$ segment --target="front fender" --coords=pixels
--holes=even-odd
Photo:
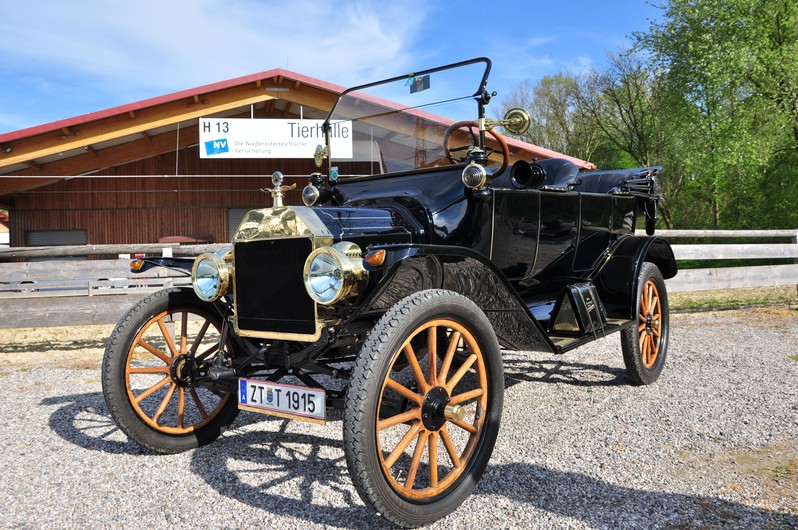
[[[408,295],[427,289],[445,289],[462,294],[476,303],[489,319],[500,342],[504,347],[519,350],[554,351],[553,345],[540,325],[500,271],[482,255],[468,248],[460,247],[429,245],[392,245],[379,248],[386,251],[386,257],[381,268],[383,273],[374,291],[363,307],[363,311],[384,312]]]
[[[137,258],[131,261],[131,273],[142,273],[156,267],[163,267],[182,272],[184,272],[190,276],[195,258],[193,257],[168,257],[153,256],[149,257]]]

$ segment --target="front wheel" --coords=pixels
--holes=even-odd
[[[410,527],[428,524],[452,512],[469,496],[487,466],[499,429],[503,397],[503,372],[498,341],[487,318],[472,301],[456,293],[440,290],[428,290],[411,295],[398,303],[381,318],[366,339],[356,360],[346,398],[344,417],[344,446],[351,477],[358,492],[366,504],[394,524]]]
[[[102,381],[103,393],[110,412],[119,427],[130,438],[149,449],[163,453],[176,453],[206,444],[216,439],[238,414],[236,398],[229,390],[198,381],[197,375],[219,351],[223,319],[210,304],[200,301],[191,289],[166,289],[146,297],[123,316],[107,343],[102,366]]]
[[[665,364],[669,334],[669,313],[667,293],[663,277],[656,265],[647,262],[641,267],[638,277],[638,287],[636,301],[636,315],[637,321],[635,326],[622,331],[621,342],[626,369],[634,384],[641,385],[651,384],[657,380]]]

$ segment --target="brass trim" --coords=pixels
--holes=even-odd
[[[325,324],[319,322],[318,312],[316,314],[316,332],[313,334],[302,334],[278,332],[267,332],[252,330],[243,330],[239,328],[237,317],[233,316],[233,321],[235,332],[239,335],[243,337],[262,338],[267,339],[286,340],[302,342],[317,342],[321,337],[321,331]]]
[[[333,245],[333,235],[320,219],[314,210],[305,206],[285,206],[287,207],[255,209],[247,213],[242,220],[233,238],[233,263],[235,263],[235,251],[238,245],[273,239],[311,238],[311,252],[319,248]],[[241,329],[238,322],[237,296],[235,296],[236,282],[232,280],[234,299],[233,306],[234,312],[232,320],[235,332],[241,336],[246,337],[307,342],[314,342],[320,339],[323,327],[332,324],[319,315],[319,304],[313,300],[315,325],[316,331],[312,334],[288,333]],[[296,274],[302,275],[303,270],[299,269]],[[309,296],[303,289],[302,294]]]

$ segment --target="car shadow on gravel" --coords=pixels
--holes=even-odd
[[[505,373],[505,387],[508,388],[516,384],[523,382],[566,384],[583,387],[599,386],[603,387],[622,386],[630,385],[632,382],[624,368],[620,367],[614,367],[602,364],[591,364],[571,361],[557,360],[543,360],[505,359],[503,364]]]
[[[44,398],[39,404],[46,406],[61,406],[49,416],[49,425],[53,432],[65,440],[84,449],[99,451],[112,454],[124,454],[139,455],[158,454],[130,440],[121,432],[107,410],[103,394],[98,392]],[[258,420],[258,418],[245,415],[235,422],[239,427]]]
[[[551,469],[528,463],[489,466],[477,489],[476,495],[502,495],[515,502],[526,503],[538,509],[580,521],[590,528],[663,528],[674,529],[715,528],[798,528],[798,515],[782,513],[706,496],[641,490],[612,484],[583,474]]]
[[[119,430],[106,408],[104,398],[101,392],[95,392],[46,398],[41,401],[41,405],[48,406],[62,405],[50,415],[49,426],[55,433],[65,440],[84,449],[94,450],[114,454],[132,454],[137,455],[152,454],[152,452],[127,439]]]
[[[331,527],[362,529],[391,528],[363,505],[352,486],[345,461],[341,439],[287,431],[291,421],[244,414],[236,421],[235,428],[213,443],[192,452],[191,470],[220,495],[273,514]],[[730,526],[742,528],[798,528],[798,516],[757,508],[712,497],[642,490],[615,485],[583,474],[551,469],[528,463],[514,463],[502,465],[489,465],[474,495],[500,495],[515,503],[523,503],[543,511],[581,521],[588,527],[619,527],[680,529]],[[45,398],[40,404],[47,406],[60,406],[49,418],[50,428],[65,440],[82,448],[116,454],[148,455],[152,453],[127,439],[118,429],[108,413],[101,392]],[[237,431],[250,424],[268,422],[265,430]],[[497,525],[531,524],[535,521],[509,520],[497,521]],[[576,364],[578,369],[596,370],[596,366]]]
[[[281,423],[276,431],[253,431],[240,434],[232,433],[208,446],[195,451],[192,458],[192,471],[202,478],[221,495],[274,514],[294,518],[329,527],[362,529],[391,528],[363,505],[353,487],[348,473],[341,439],[286,431],[291,421],[266,419]]]

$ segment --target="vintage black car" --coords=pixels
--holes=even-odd
[[[286,185],[280,172],[273,174],[272,206],[250,211],[240,224],[230,247],[186,263],[178,259],[142,259],[133,263],[138,270],[161,265],[191,269],[193,288],[170,288],[148,296],[125,315],[109,339],[103,363],[103,391],[112,416],[128,437],[157,452],[174,453],[209,443],[234,421],[240,409],[322,423],[330,410],[342,410],[344,447],[351,478],[363,501],[382,517],[400,526],[421,526],[451,513],[469,496],[487,466],[499,429],[503,405],[502,350],[561,354],[617,331],[630,384],[656,382],[665,362],[670,328],[665,280],[678,273],[671,248],[664,240],[653,237],[660,167],[583,173],[569,159],[513,160],[498,127],[518,136],[530,125],[529,114],[514,108],[501,120],[487,119],[489,59],[480,58],[353,88],[342,93],[323,124],[324,142],[316,151],[316,163],[325,170],[311,175],[302,195],[305,206],[283,206]],[[436,115],[466,118],[476,108],[476,119],[452,123]],[[649,237],[633,235],[639,224]]]

